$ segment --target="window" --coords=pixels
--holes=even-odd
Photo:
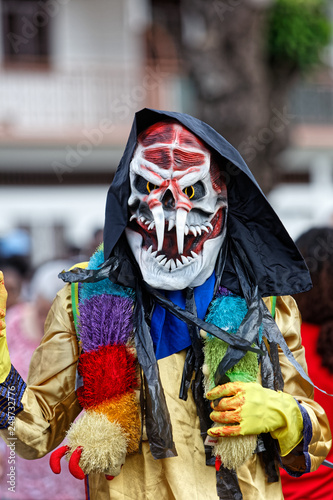
[[[2,31],[4,58],[5,63],[16,64],[47,63],[49,51],[49,31],[50,15],[47,11],[45,2],[41,0],[2,0],[1,10],[2,14]]]

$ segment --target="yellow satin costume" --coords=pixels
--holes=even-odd
[[[155,461],[150,454],[148,442],[143,440],[141,453],[128,456],[120,475],[111,481],[107,481],[104,475],[93,474],[89,476],[90,499],[95,500],[123,499],[140,500],[217,500],[215,468],[206,466],[204,449],[195,405],[190,388],[187,401],[180,400],[178,396],[185,355],[185,350],[158,361],[161,378],[172,423],[174,442],[179,456]],[[24,409],[16,416],[16,452],[28,460],[38,458],[50,452],[62,442],[71,423],[81,411],[75,392],[76,367],[80,352],[73,321],[70,286],[66,285],[57,295],[46,321],[45,334],[31,361],[27,385],[22,401]],[[284,391],[293,395],[306,409],[312,422],[312,437],[308,451],[311,458],[311,470],[317,469],[328,453],[331,445],[331,436],[328,421],[322,408],[313,401],[313,387],[303,380],[280,351],[280,362],[285,385]],[[279,500],[283,498],[280,481],[268,484],[260,455],[255,455],[236,471],[244,500]],[[300,316],[294,300],[289,296],[277,298],[275,319],[296,360],[306,369],[305,355],[300,336]],[[282,460],[292,468],[302,466],[302,460],[289,455]],[[1,436],[6,440],[8,430],[1,430]],[[270,299],[264,299],[268,308]],[[63,461],[61,466],[68,467],[67,463]]]

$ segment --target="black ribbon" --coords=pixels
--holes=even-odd
[[[144,382],[143,387],[146,430],[152,455],[156,459],[172,457],[177,455],[172,435],[172,427],[169,413],[166,402],[164,393],[160,379],[159,372],[151,336],[145,317],[143,300],[141,288],[137,285],[136,292],[136,299],[133,317],[136,349],[139,363],[144,373]]]
[[[150,302],[158,303],[188,325],[192,343],[186,356],[184,373],[181,386],[181,395],[185,400],[194,370],[196,374],[192,388],[200,419],[201,431],[203,436],[208,428],[206,417],[207,410],[202,406],[205,402],[202,396],[202,372],[200,368],[202,359],[202,349],[199,355],[199,328],[228,343],[228,349],[215,374],[216,384],[224,381],[226,371],[234,366],[249,350],[261,355],[262,365],[263,383],[272,389],[279,390],[284,385],[278,359],[277,344],[279,344],[287,358],[306,381],[314,385],[303,369],[294,358],[273,318],[261,298],[253,271],[245,253],[236,241],[231,241],[229,249],[242,291],[248,306],[248,311],[236,334],[230,334],[217,326],[206,322],[196,316],[194,297],[189,295],[187,310],[181,309],[155,289],[138,277],[142,274],[122,245],[121,251],[119,244],[114,250],[114,254],[98,270],[89,270],[77,268],[59,275],[65,282],[76,282],[91,283],[106,279],[125,287],[135,288],[136,300],[134,312],[135,339],[139,362],[144,373],[144,397],[146,425],[151,451],[154,458],[163,458],[177,455],[172,437],[172,427],[159,374],[152,341],[144,313],[148,308],[144,305],[143,292],[147,292]],[[225,493],[232,492],[233,498],[243,498],[232,473],[224,468],[218,476],[218,488]],[[259,330],[261,323],[263,327],[263,335],[270,346],[271,360],[263,344],[261,349],[250,344],[259,343]],[[225,260],[220,252],[219,266],[223,269]],[[216,281],[220,284],[221,273]],[[273,473],[269,479],[275,481]],[[270,443],[265,443],[270,448]]]
[[[225,468],[224,469],[223,464],[216,473],[217,481],[217,493],[220,500],[244,500],[239,486],[238,479],[236,471]]]
[[[189,334],[191,339],[191,345],[188,349],[184,365],[183,373],[179,397],[185,401],[187,398],[188,390],[191,384],[192,393],[194,401],[196,405],[200,426],[200,430],[203,441],[205,443],[207,436],[207,432],[212,424],[210,418],[211,409],[208,401],[204,397],[204,393],[203,374],[201,368],[204,361],[204,356],[202,346],[202,341],[199,328],[195,325],[188,325]],[[197,313],[193,287],[185,289],[186,297],[185,310],[196,316]],[[204,444],[206,459],[206,465],[214,465],[215,459],[212,455],[212,447]],[[193,371],[195,375],[192,381]]]

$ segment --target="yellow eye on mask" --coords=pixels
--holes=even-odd
[[[189,198],[190,199],[194,197],[195,191],[194,187],[192,185],[187,187],[184,190],[184,192]]]

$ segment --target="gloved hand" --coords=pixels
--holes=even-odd
[[[9,373],[11,368],[11,364],[7,345],[6,336],[6,325],[5,320],[6,310],[7,292],[5,288],[3,274],[0,270],[0,383],[3,383],[7,377]]]
[[[294,398],[289,394],[264,388],[258,383],[231,382],[216,387],[206,394],[206,399],[213,400],[221,399],[210,404],[214,411],[209,415],[213,421],[225,425],[214,427],[208,430],[208,434],[213,437],[250,435],[270,432],[273,438],[278,439],[281,457],[289,454],[293,448],[303,440],[303,421],[301,412]]]

